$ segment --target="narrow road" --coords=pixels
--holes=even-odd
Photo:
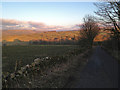
[[[117,61],[106,52],[98,46],[99,47],[96,47],[90,59],[89,59],[87,64],[82,71],[76,74],[77,78],[70,83],[65,87],[70,88],[118,88],[118,65]]]

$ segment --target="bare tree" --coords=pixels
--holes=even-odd
[[[85,44],[89,43],[88,44],[91,46],[92,46],[94,38],[96,37],[97,34],[98,36],[99,30],[99,26],[98,25],[95,17],[90,15],[88,15],[83,18],[84,22],[81,26],[80,24],[80,40],[82,40],[88,43]]]
[[[101,3],[94,3],[94,4],[98,9],[95,13],[99,16],[100,16],[101,23],[106,26],[107,26],[106,30],[112,31],[111,32],[117,40],[118,38],[119,40],[120,34],[120,2],[103,2]]]

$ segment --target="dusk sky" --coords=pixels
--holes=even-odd
[[[22,27],[22,29],[29,27],[30,30],[31,27],[35,29],[39,28],[39,29],[41,28],[36,25],[42,24],[45,26],[44,29],[48,28],[52,28],[50,26],[53,28],[57,29],[56,26],[59,26],[60,29],[62,29],[61,26],[63,26],[69,28],[74,28],[76,24],[81,24],[82,22],[83,17],[88,14],[95,15],[94,12],[96,9],[96,8],[93,4],[93,2],[3,2],[2,5],[2,10],[3,26],[3,30],[5,27],[5,29],[9,27],[9,29],[12,29],[12,26],[16,29],[16,27],[20,26],[19,28]],[[30,26],[29,22],[30,22],[34,23],[34,26],[28,27]],[[20,25],[23,23],[23,25],[21,26]],[[35,25],[35,22],[36,23],[38,24]],[[9,26],[10,24],[11,26]],[[43,29],[42,27],[41,29]],[[12,21],[12,24],[11,23]],[[13,24],[14,23],[16,24]]]

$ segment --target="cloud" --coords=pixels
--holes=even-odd
[[[10,19],[0,19],[2,22],[2,30],[31,30],[46,31],[50,31],[57,30],[55,31],[64,30],[77,30],[78,29],[76,25],[72,26],[67,27],[69,26],[61,26],[47,25],[41,22],[26,21],[21,21]]]

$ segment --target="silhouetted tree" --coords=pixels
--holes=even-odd
[[[98,25],[95,17],[90,15],[88,15],[83,18],[84,22],[81,26],[80,24],[80,39],[81,43],[86,44],[87,44],[91,47],[93,43],[93,41],[96,36],[97,34],[98,36],[99,30],[99,26]],[[83,42],[82,43],[82,41],[83,41]]]
[[[114,41],[117,41],[113,43],[117,43],[115,44],[118,45],[120,41],[120,1],[118,2],[106,2],[98,3],[94,3],[95,5],[98,9],[95,13],[99,16],[100,16],[100,20],[103,26],[104,25],[105,26],[105,30],[107,30],[111,31],[112,38],[114,38],[113,42]]]

